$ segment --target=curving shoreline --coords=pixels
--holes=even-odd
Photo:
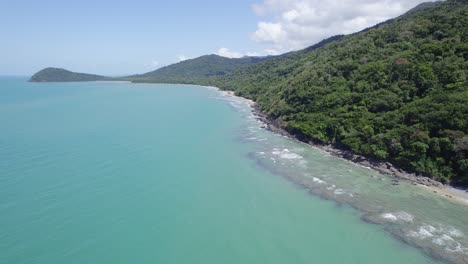
[[[393,185],[399,185],[401,181],[405,181],[434,193],[451,201],[468,206],[468,190],[461,190],[449,185],[445,185],[440,182],[425,176],[422,176],[407,172],[399,168],[388,162],[375,161],[347,150],[342,150],[332,146],[333,145],[319,145],[312,142],[305,142],[298,139],[296,137],[285,130],[278,124],[259,109],[254,101],[243,97],[238,96],[232,91],[228,91],[212,86],[201,86],[206,88],[213,89],[223,92],[226,97],[234,97],[244,102],[250,106],[255,118],[264,124],[263,128],[272,132],[276,133],[307,145],[316,148],[329,154],[353,163],[357,165],[377,172],[388,177],[392,177]]]
[[[449,185],[445,185],[428,177],[416,175],[417,174],[407,172],[399,168],[388,162],[374,161],[363,156],[347,150],[343,150],[336,148],[331,145],[320,145],[309,142],[305,142],[301,141],[283,129],[270,119],[253,104],[253,111],[258,120],[264,123],[266,129],[287,137],[293,140],[296,140],[308,145],[319,149],[334,156],[348,161],[358,165],[372,170],[386,176],[394,178],[393,185],[399,185],[399,181],[407,181],[414,185],[419,186],[448,199],[468,206],[468,191],[458,189]]]

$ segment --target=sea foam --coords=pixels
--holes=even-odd
[[[395,222],[399,221],[408,222],[412,222],[414,218],[413,215],[403,211],[398,211],[400,212],[386,213],[382,213],[380,216],[381,218],[386,220],[390,222]]]
[[[271,152],[272,154],[278,156],[283,159],[291,160],[298,159],[303,159],[303,157],[302,156],[295,153],[291,152],[287,149],[286,148],[282,150],[275,149]]]

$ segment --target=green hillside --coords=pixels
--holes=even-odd
[[[387,160],[407,170],[430,176],[445,182],[450,181],[459,184],[468,184],[468,26],[468,1],[449,0],[414,10],[406,15],[360,33],[347,36],[310,52],[301,51],[274,58],[239,70],[229,75],[218,77],[212,84],[233,91],[237,94],[257,101],[260,108],[287,130],[301,140],[333,145],[379,160]]]
[[[136,82],[144,82],[167,83],[191,83],[206,84],[211,79],[217,76],[222,76],[231,73],[239,68],[257,63],[258,62],[264,60],[269,57],[259,57],[227,58],[216,55],[206,55],[197,58],[184,61],[158,69],[144,74],[131,76],[124,78]]]

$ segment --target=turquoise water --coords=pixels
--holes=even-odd
[[[95,82],[91,83],[58,83],[36,84],[26,82],[26,78],[1,77],[0,85],[0,263],[283,263],[439,263],[432,255],[441,256],[418,232],[425,224],[433,227],[431,241],[446,229],[462,250],[451,253],[455,262],[463,261],[467,213],[465,208],[409,186],[400,187],[386,196],[376,195],[388,182],[372,172],[263,130],[246,105],[216,91],[194,86],[158,85]],[[432,203],[433,216],[420,207]],[[379,218],[384,213],[396,216]],[[410,246],[415,244],[424,250]]]

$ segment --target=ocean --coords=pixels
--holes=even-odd
[[[0,77],[0,264],[53,263],[206,263],[381,263],[463,263],[468,261],[468,211],[466,206],[451,201],[420,187],[405,183],[394,185],[391,178],[329,155],[323,151],[266,131],[245,102],[215,90],[197,86],[181,85],[133,84],[122,82],[56,83],[29,83],[25,77]]]

